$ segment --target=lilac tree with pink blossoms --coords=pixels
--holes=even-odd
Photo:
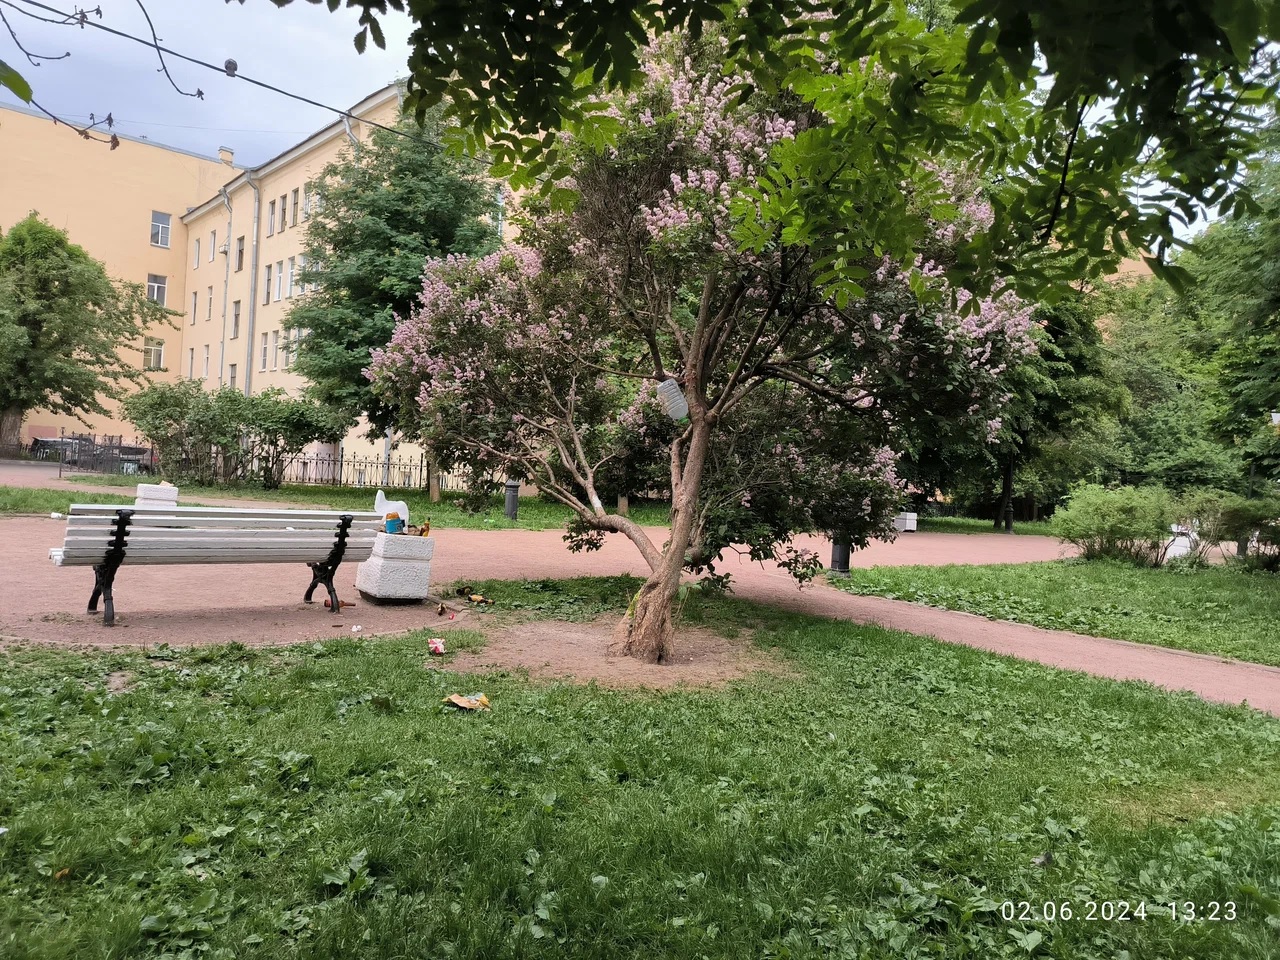
[[[674,657],[673,607],[683,571],[701,572],[724,583],[722,555],[731,548],[758,560],[776,559],[803,581],[818,569],[818,559],[791,544],[798,532],[834,532],[859,545],[892,535],[891,521],[905,494],[895,469],[899,455],[925,438],[980,436],[995,432],[1006,395],[1001,376],[1031,351],[1030,307],[1009,294],[980,298],[947,283],[946,272],[966,238],[985,228],[991,218],[973,178],[962,171],[919,164],[903,187],[923,238],[905,263],[876,253],[874,241],[850,252],[862,295],[831,297],[802,237],[777,235],[758,242],[774,147],[824,119],[795,100],[755,94],[743,104],[706,46],[669,38],[647,54],[646,82],[608,108],[618,134],[609,144],[582,139],[568,144],[574,203],[558,208],[537,197],[526,208],[520,242],[482,259],[453,258],[428,264],[418,307],[402,321],[369,370],[376,391],[400,412],[403,428],[423,437],[445,459],[481,474],[523,476],[574,511],[569,545],[588,550],[614,532],[633,540],[651,570],[618,630],[623,653],[658,663]],[[670,494],[670,528],[662,543],[631,520],[605,509],[612,495],[656,489]],[[678,423],[658,408],[657,386],[674,379],[689,411]]]

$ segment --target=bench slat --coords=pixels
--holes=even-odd
[[[129,530],[125,537],[130,545],[188,540],[201,542],[221,539],[251,542],[273,539],[286,539],[331,544],[336,542],[336,530],[298,530],[192,529],[161,528]],[[82,542],[107,543],[112,541],[113,535],[110,530],[68,530],[64,539],[65,543]],[[359,539],[373,539],[373,535],[357,534],[348,534],[348,542]]]
[[[288,527],[332,531],[338,529],[339,521],[335,518],[323,520],[305,519],[299,520],[287,519],[198,518],[167,516],[132,517],[130,524],[130,529],[155,527],[188,528],[211,528],[284,529]],[[98,530],[112,529],[116,520],[113,516],[73,517],[68,520],[68,529],[88,528]],[[349,530],[383,530],[383,521],[354,521]]]
[[[331,519],[335,521],[341,516],[349,514],[357,521],[383,521],[382,515],[372,511],[328,510],[304,510],[252,508],[202,507],[162,507],[101,504],[71,504],[68,513],[68,517],[108,515],[114,517],[117,511],[124,509],[133,510],[135,519],[150,516],[212,517],[304,519]]]
[[[245,557],[247,562],[290,562],[299,558],[317,562],[326,559],[329,553],[328,546],[281,542],[270,546],[252,545],[239,543],[150,546],[126,548],[124,561],[125,565],[141,562],[185,562],[177,558],[198,557],[232,556]],[[61,548],[63,562],[69,564],[101,563],[106,553],[105,547],[75,545]],[[373,545],[348,545],[344,555],[344,562],[367,559],[371,554]]]
[[[255,555],[228,551],[219,553],[195,552],[188,554],[144,555],[128,557],[121,570],[130,566],[149,565],[257,564],[274,564],[281,563],[302,564],[319,562],[325,559],[324,555],[318,555],[313,552],[302,552],[291,554],[265,554]],[[102,562],[101,554],[90,557],[63,554],[60,566],[92,566]],[[356,563],[366,560],[368,556],[353,555],[345,559]]]

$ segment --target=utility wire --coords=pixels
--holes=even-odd
[[[346,110],[340,109],[239,73],[233,61],[221,66],[164,47],[159,42],[136,36],[86,18],[82,19],[75,13],[70,14],[35,0],[17,0],[27,5],[64,18],[67,25],[88,26],[153,49],[159,54],[165,54],[271,91],[344,117],[441,150],[443,146],[437,141],[406,132],[356,115]],[[0,0],[0,4],[31,15],[13,0]]]

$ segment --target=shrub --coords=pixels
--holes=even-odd
[[[1178,504],[1163,487],[1123,487],[1111,490],[1095,484],[1086,484],[1074,489],[1065,506],[1057,511],[1052,520],[1051,529],[1057,537],[1078,547],[1086,560],[1109,558],[1122,560],[1142,566],[1158,567],[1164,562],[1172,524],[1179,518]]]

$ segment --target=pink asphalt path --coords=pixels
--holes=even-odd
[[[452,624],[422,606],[388,607],[361,602],[336,617],[317,606],[297,602],[307,575],[291,566],[177,567],[123,568],[116,585],[116,604],[121,627],[107,630],[83,609],[93,578],[88,568],[53,568],[46,550],[61,542],[62,521],[24,517],[0,520],[0,541],[6,549],[0,636],[69,645],[177,645],[227,642],[288,643],[340,635],[358,623],[365,635],[463,624],[466,612]],[[736,595],[809,614],[886,627],[1117,680],[1140,680],[1172,690],[1188,690],[1212,702],[1249,705],[1280,717],[1280,669],[1156,647],[1050,630],[880,598],[854,596],[821,583],[799,590],[785,571],[731,558],[722,567],[733,574]],[[458,580],[548,578],[646,572],[635,548],[623,538],[611,535],[600,552],[573,555],[564,548],[561,531],[501,531],[438,529],[432,583],[442,585]],[[852,556],[854,566],[1048,561],[1062,555],[1058,542],[1040,536],[906,534],[892,544],[877,544]],[[354,569],[343,569],[338,592],[354,600]],[[819,538],[803,538],[803,543],[829,556],[829,544]]]

